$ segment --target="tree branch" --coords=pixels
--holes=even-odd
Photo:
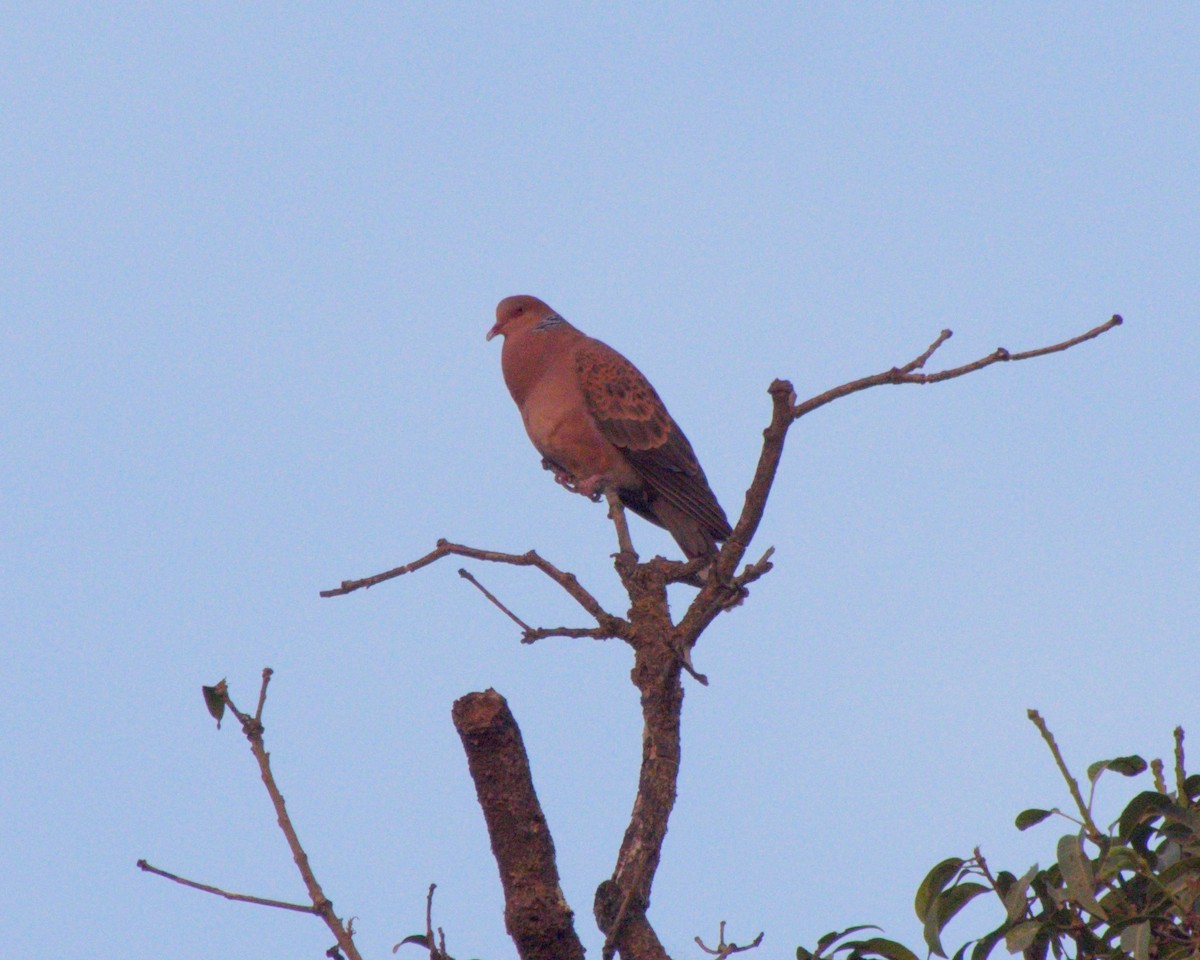
[[[229,695],[224,681],[210,688],[205,688],[205,697],[211,713],[220,721],[220,710],[214,710],[214,699],[237,717],[259,767],[261,777],[277,814],[277,821],[287,841],[295,862],[308,891],[311,902],[310,907],[235,894],[182,878],[150,866],[144,859],[137,862],[140,868],[188,886],[231,899],[315,914],[321,918],[336,938],[337,945],[350,960],[361,960],[351,932],[335,914],[332,903],[325,895],[313,872],[287,811],[284,799],[275,781],[263,739],[264,727],[261,719],[266,699],[267,687],[274,672],[268,667],[263,669],[256,716],[251,716],[238,710]]]
[[[771,383],[772,417],[763,433],[764,441],[753,479],[746,493],[743,509],[731,536],[722,547],[715,566],[716,575],[710,578],[693,600],[677,628],[684,649],[693,645],[706,627],[721,612],[737,602],[732,576],[760,524],[778,469],[788,431],[796,420],[835,400],[876,386],[937,383],[963,376],[996,363],[1028,359],[1062,351],[1097,337],[1124,322],[1119,315],[1080,335],[1049,346],[1013,353],[1003,348],[970,363],[929,374],[922,372],[925,365],[953,333],[944,329],[923,352],[906,364],[832,388],[799,404],[790,381],[778,379]]]
[[[653,559],[649,563],[626,566],[621,575],[631,599],[630,618],[632,630],[628,640],[636,652],[631,678],[640,693],[643,721],[643,752],[636,796],[611,879],[600,885],[595,895],[594,912],[601,930],[606,934],[603,957],[609,960],[617,949],[625,960],[663,960],[667,955],[646,917],[653,883],[676,796],[680,757],[680,729],[683,695],[681,676],[684,661],[677,648],[665,590],[674,564]]]
[[[462,573],[522,629],[525,643],[544,637],[619,637],[634,647],[635,659],[631,677],[640,692],[644,724],[642,764],[633,809],[612,876],[597,888],[594,911],[605,937],[604,958],[609,960],[617,950],[625,960],[664,960],[667,955],[647,919],[651,890],[676,793],[680,756],[680,726],[683,697],[681,671],[690,668],[689,652],[708,625],[720,614],[740,604],[748,594],[747,587],[772,569],[771,550],[736,573],[761,523],[790,427],[801,417],[844,396],[884,384],[930,384],[956,378],[1000,362],[1022,360],[1061,351],[1103,334],[1123,321],[1115,315],[1109,321],[1081,335],[1050,346],[1014,353],[1002,348],[972,362],[930,374],[923,369],[952,333],[943,329],[922,353],[904,364],[836,387],[798,404],[792,383],[778,378],[769,387],[773,410],[756,467],[736,524],[707,574],[704,561],[677,562],[658,558],[639,564],[627,537],[619,536],[621,550],[613,563],[632,603],[627,620],[611,616],[575,579],[533,553],[511,554],[482,550],[439,540],[435,550],[409,564],[323,592],[324,597],[340,595],[410,573],[449,555],[539,569],[578,602],[597,622],[596,628],[532,628],[467,574]],[[528,931],[528,946],[522,946],[528,914],[521,912],[517,878],[540,875],[548,908],[565,912],[565,929],[577,946],[568,910],[558,888],[552,846],[533,792],[523,745],[503,699],[491,691],[458,700],[454,711],[505,886],[506,918],[522,957],[565,956]],[[668,583],[697,583],[701,587],[677,625],[671,621],[666,591]],[[532,868],[521,863],[528,844],[511,844],[512,836],[521,836],[539,822],[548,848],[535,854]],[[730,953],[743,949],[723,943],[717,949]],[[515,797],[519,815],[513,824],[510,820]],[[516,779],[497,787],[506,775]]]
[[[488,562],[536,568],[557,584],[587,612],[593,616],[601,627],[612,631],[613,636],[620,635],[623,621],[604,610],[591,593],[581,586],[574,574],[560,570],[532,550],[522,554],[513,554],[476,548],[439,539],[434,550],[412,562],[363,579],[343,581],[339,587],[319,592],[321,597],[340,596],[414,572],[447,556],[455,555]]]
[[[220,888],[190,880],[153,866],[144,859],[139,859],[136,864],[142,870],[159,876],[185,886],[222,897],[229,900],[306,913],[316,914],[316,910],[311,904],[307,905],[230,892]]]
[[[492,689],[467,695],[454,702],[452,719],[462,741],[504,890],[506,927],[522,960],[583,960],[584,950],[573,927],[573,914],[561,891],[552,836],[537,798],[519,728],[504,698]]]

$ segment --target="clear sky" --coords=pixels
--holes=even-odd
[[[879,389],[838,402],[797,424],[753,556],[774,544],[778,567],[696,649],[711,687],[687,686],[681,788],[650,915],[675,957],[699,956],[691,937],[766,935],[762,956],[783,957],[830,929],[869,921],[918,946],[911,896],[930,865],[981,844],[997,869],[1048,861],[1065,823],[1015,833],[1018,810],[1068,801],[1025,710],[1040,707],[1075,765],[1130,752],[1162,756],[1177,722],[1198,736],[1200,275],[1200,7],[1166,4],[954,4],[13,4],[0,31],[0,561],[2,569],[0,872],[6,879],[0,939],[13,957],[319,957],[331,939],[316,919],[221,901],[139,873],[136,858],[236,891],[300,900],[304,893],[237,727],[213,730],[199,687],[227,676],[238,704],[251,706],[262,666],[276,669],[266,720],[275,769],[319,877],[373,958],[422,926],[426,885],[456,957],[510,958],[495,867],[449,712],[456,696],[495,686],[520,720],[584,943],[599,957],[591,895],[611,870],[633,797],[642,728],[625,647],[559,639],[531,646],[446,563],[354,596],[322,601],[317,591],[423,555],[439,537],[509,551],[536,548],[620,610],[604,508],[564,493],[540,467],[499,376],[499,342],[483,342],[501,296],[532,292],[639,364],[688,433],[726,510],[736,514],[753,470],[774,376],[791,377],[801,398],[911,359],[945,326],[956,332],[933,366],[1052,343],[1123,313],[1127,325],[1077,350],[927,388]],[[585,625],[567,600],[527,571],[470,567],[529,622]],[[633,540],[644,555],[678,552],[666,535],[636,521]],[[982,933],[1000,918],[991,904],[947,935]],[[1104,820],[1135,787],[1121,780],[1101,789]]]

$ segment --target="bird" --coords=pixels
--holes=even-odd
[[[504,337],[501,359],[504,381],[520,412],[528,436],[557,481],[570,490],[598,499],[601,493],[615,492],[625,508],[669,532],[689,560],[715,558],[719,543],[731,536],[731,527],[688,440],[646,377],[621,353],[578,330],[542,300],[525,294],[503,298],[496,308],[496,321],[485,338]]]

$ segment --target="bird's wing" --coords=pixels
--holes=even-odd
[[[575,366],[586,405],[602,435],[620,450],[646,484],[679,509],[707,528],[718,539],[723,539],[731,533],[728,521],[711,489],[689,442],[650,383],[634,365],[619,353],[601,342],[586,337],[575,351]]]

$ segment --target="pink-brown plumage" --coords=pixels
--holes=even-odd
[[[691,446],[647,379],[620,353],[574,328],[543,302],[531,296],[511,296],[500,302],[489,337],[503,335],[502,366],[505,382],[520,411],[528,436],[561,482],[590,495],[614,487],[625,507],[669,531],[689,558],[712,556],[731,532],[728,520],[710,487]]]

